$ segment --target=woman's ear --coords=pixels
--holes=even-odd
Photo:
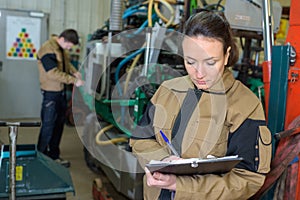
[[[225,60],[224,65],[226,66],[228,63],[228,61],[231,49],[231,47],[230,45],[227,49],[226,53],[225,54]]]

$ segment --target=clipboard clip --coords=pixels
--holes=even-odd
[[[197,168],[198,167],[198,163],[195,161],[191,163],[191,167],[193,168]]]

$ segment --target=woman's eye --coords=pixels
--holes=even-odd
[[[212,62],[207,62],[207,65],[212,66],[216,64],[216,62],[214,61],[210,61]]]
[[[195,61],[187,61],[185,62],[189,65],[194,65],[195,63]]]

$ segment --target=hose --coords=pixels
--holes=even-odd
[[[125,58],[118,64],[115,74],[115,79],[117,88],[120,96],[122,96],[122,90],[119,84],[119,75],[120,71],[123,66],[123,65],[136,56],[141,53],[146,49],[142,48],[140,49],[139,49],[131,54]]]
[[[124,90],[123,94],[125,94],[127,91],[130,79],[132,75],[133,69],[136,65],[142,54],[141,53],[137,55],[134,59],[130,67],[129,66],[128,74],[126,78],[125,84],[124,86]]]
[[[157,0],[159,1],[155,1],[154,7],[156,14],[167,24],[164,26],[168,27],[168,26],[172,25],[173,22],[175,18],[175,12],[173,8],[170,3],[167,2],[169,1],[163,0]],[[171,15],[169,19],[166,18],[160,11],[158,7],[160,1],[160,3],[161,3],[170,11],[170,15]]]
[[[154,2],[154,0],[149,0],[148,7],[148,27],[152,27],[153,26],[152,21],[152,10]]]
[[[115,125],[111,124],[107,126],[102,129],[100,129],[95,138],[96,143],[100,145],[108,145],[117,143],[122,142],[127,142],[128,140],[128,139],[124,137],[109,139],[111,140],[105,140],[105,141],[100,139],[101,137],[105,132],[106,131],[114,127],[114,126]]]

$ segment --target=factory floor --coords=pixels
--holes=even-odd
[[[78,136],[77,131],[75,127],[66,125],[64,131],[61,143],[61,158],[71,161],[71,165],[69,169],[71,175],[75,190],[75,194],[71,193],[67,193],[67,200],[93,200],[92,187],[93,189],[93,182],[96,178],[100,178],[107,192],[111,198],[108,198],[108,200],[127,200],[128,198],[116,191],[111,183],[104,173],[98,172],[98,173],[91,171],[87,166],[84,157],[83,146]],[[38,137],[39,131],[39,127],[32,128],[24,127],[19,127],[18,130],[17,140],[17,144],[32,144],[36,142]],[[9,144],[8,127],[0,127],[0,144]]]

